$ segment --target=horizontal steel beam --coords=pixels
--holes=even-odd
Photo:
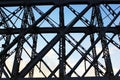
[[[106,33],[113,33],[117,34],[120,33],[120,27],[108,27],[110,28],[102,27],[103,28],[97,27],[73,27],[65,34],[70,33],[86,33],[87,34],[98,33],[106,29]],[[35,28],[31,30],[30,29],[27,33],[37,34],[42,33],[59,33],[64,29],[60,28],[56,27],[57,28],[37,28],[39,27]],[[20,33],[25,31],[29,28],[22,29],[20,28],[12,29],[14,28],[9,28],[7,29],[0,29],[0,34],[20,34]]]
[[[61,0],[63,1],[57,0],[0,0],[0,6],[23,6],[38,5],[59,5],[74,4],[120,4],[120,0]]]
[[[70,78],[66,78],[63,80],[120,80],[120,77],[111,77],[111,79],[107,77],[82,77],[84,78],[80,77],[72,77]],[[58,78],[17,78],[17,80],[61,80]],[[3,80],[11,80],[9,79],[0,79]]]

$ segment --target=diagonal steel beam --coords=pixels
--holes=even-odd
[[[68,27],[63,31],[66,33],[70,31],[70,30],[77,21],[90,9],[92,5],[91,4],[89,5],[85,8],[84,9],[81,13],[77,14],[79,15],[75,17],[66,27]]]
[[[89,71],[92,66],[95,66],[95,64],[102,53],[108,45],[110,42],[110,41],[105,44],[107,45],[105,45],[97,56],[95,56],[92,62],[88,68],[82,76],[83,78],[85,76],[88,71]],[[112,40],[115,36],[117,34],[114,34],[110,40]]]
[[[67,29],[66,27],[63,32],[66,33],[70,31],[73,26],[80,18],[81,17],[86,13],[84,12],[86,12],[90,9],[91,5],[89,5],[80,13],[79,14],[79,15],[74,18],[72,22],[67,25]],[[59,69],[59,65],[58,65],[49,76],[50,77]],[[67,58],[66,57],[66,59],[67,59]]]
[[[48,10],[44,15],[43,13],[43,17],[42,15],[36,22],[35,20],[35,24],[34,22],[31,26],[30,25],[28,29],[23,32],[21,32],[21,34],[14,39],[9,45],[10,46],[7,46],[4,50],[0,52],[0,57],[6,53],[7,53],[7,51],[15,45],[26,33],[27,35],[27,32],[34,28],[37,24],[41,21],[49,14],[57,7],[55,6],[52,7],[52,8]]]
[[[110,4],[119,4],[120,2],[120,0],[61,0],[63,1],[55,0],[0,0],[0,6],[25,6],[40,5],[60,5],[75,4],[107,4],[105,3]]]
[[[99,41],[102,37],[106,31],[105,29],[104,31],[102,31],[101,35],[99,35],[95,42],[94,41],[93,46],[92,44],[83,56],[81,59],[80,57],[80,59],[77,63],[73,68],[74,69],[70,69],[72,70],[68,72],[67,76],[71,76],[72,74],[79,65],[85,58],[93,48]],[[107,27],[108,29],[112,24],[116,19],[117,19],[120,14],[120,11],[109,24]]]
[[[18,77],[23,77],[36,65],[47,53],[60,39],[61,38],[61,34],[60,36],[59,34],[55,36],[48,44],[49,45],[47,45],[40,51],[36,57],[31,60],[21,72],[20,72]]]
[[[115,76],[119,76],[120,74],[120,68],[119,70],[116,74]]]
[[[62,33],[57,35],[50,41],[52,42],[48,43],[49,44],[45,46],[42,50],[43,51],[40,51],[38,55],[32,60],[28,63],[28,64],[20,73],[19,77],[24,77],[32,68],[33,67],[39,62],[37,61],[40,61],[47,53],[60,39],[64,34],[66,32],[69,30],[70,30],[71,27],[78,21],[81,16],[82,16],[90,9],[91,5],[89,5],[80,13],[82,14],[80,14],[76,17],[75,18],[68,26],[69,27],[67,27],[61,32]]]
[[[77,43],[78,45],[74,46],[74,48],[66,55],[65,60],[67,60],[72,53],[76,48],[85,38],[87,35],[84,35],[81,40]],[[49,76],[49,77],[53,77],[52,76],[59,68],[59,64],[52,72]]]

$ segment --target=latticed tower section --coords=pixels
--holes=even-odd
[[[56,80],[69,80],[67,79],[74,80],[72,79],[79,80],[83,80],[83,79],[87,80],[91,79],[98,80],[98,79],[103,80],[119,80],[120,72],[120,62],[119,64],[120,58],[120,0],[2,0],[0,3],[0,78],[10,78],[14,80],[25,79]]]

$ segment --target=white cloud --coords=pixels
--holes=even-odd
[[[54,70],[54,69],[59,63],[59,59],[57,58],[59,58],[57,54],[52,50],[51,49],[43,59],[49,67],[53,70]],[[118,49],[117,49],[114,47],[110,47],[110,53],[113,53],[111,54],[112,58],[114,64],[113,65],[115,74],[120,68],[120,66],[118,62],[120,54],[119,55]],[[12,71],[13,61],[14,55],[12,55],[6,62],[7,65],[10,70],[11,71]],[[83,74],[85,70],[84,69],[84,63],[82,62],[78,68],[76,70],[77,73],[81,75]],[[20,69],[21,71],[29,61],[29,60],[27,57],[26,59],[24,55],[23,58],[22,56],[23,60],[21,60],[21,63],[20,66],[21,64]],[[71,58],[67,61],[68,63],[68,65],[69,63],[72,68],[76,63],[75,62],[79,60],[75,58]],[[45,77],[40,73],[42,72],[38,72],[40,71],[35,67],[34,72],[34,77]],[[44,66],[42,62],[41,69],[47,76],[51,73],[50,72],[45,66],[45,64]],[[94,76],[94,68],[90,68],[92,69],[87,73],[87,76]],[[96,46],[98,47],[96,47],[98,53],[99,52],[101,51],[101,47]],[[66,70],[67,74],[70,70],[67,66],[66,68],[67,72]],[[71,75],[74,77],[75,77],[75,74]],[[58,72],[56,73],[57,75],[58,77]],[[101,64],[105,64],[103,63],[101,62]],[[88,64],[87,66],[89,66]]]

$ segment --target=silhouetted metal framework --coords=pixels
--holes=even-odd
[[[119,61],[120,53],[120,0],[0,0],[0,76],[4,80],[8,78],[12,78],[14,80],[25,79],[38,80],[36,79],[44,80],[42,79],[49,80],[99,80],[97,79],[104,80],[119,80],[120,72],[120,65]]]

